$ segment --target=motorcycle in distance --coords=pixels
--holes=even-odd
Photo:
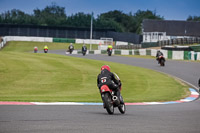
[[[38,51],[38,47],[35,46],[34,49],[34,53],[37,53]]]
[[[48,53],[48,49],[44,49],[44,53]]]
[[[112,54],[112,48],[108,48],[107,50],[108,56],[111,56]]]
[[[158,57],[158,62],[160,65],[161,66],[165,66],[165,59],[163,55],[162,55]]]
[[[71,55],[73,51],[73,50],[74,49],[70,49],[68,50]]]
[[[74,49],[74,46],[72,44],[71,42],[68,48],[68,51],[71,55]]]
[[[86,50],[82,51],[83,56],[87,55],[86,54]]]
[[[103,85],[100,89],[102,100],[103,100],[104,108],[107,110],[108,114],[114,114],[114,108],[117,107],[118,107],[119,111],[123,114],[125,113],[126,109],[125,104],[120,104],[120,101],[116,95],[115,92],[110,89],[107,85]],[[118,75],[114,73],[117,78],[119,82],[121,82],[118,76],[116,76]],[[121,90],[121,85],[120,87],[120,92]],[[121,98],[123,99],[122,95]]]
[[[85,56],[87,51],[87,49],[88,48],[84,47],[83,46],[82,51],[83,56]]]

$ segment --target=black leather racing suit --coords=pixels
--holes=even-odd
[[[159,51],[158,51],[156,55],[157,60],[159,56],[163,56],[163,53]]]
[[[158,65],[160,61],[159,60],[159,56],[163,56],[163,53],[160,51],[158,51],[156,55],[156,60],[158,61]],[[165,59],[164,60],[165,62]]]
[[[103,70],[102,70],[100,74],[98,76],[97,81],[97,85],[99,89],[100,89],[102,85],[107,85],[111,90],[116,91],[114,90],[118,89],[118,87],[119,81],[115,79],[115,77],[113,73],[108,71],[109,70],[105,69]]]
[[[87,51],[87,47],[85,46],[82,47],[82,52]]]

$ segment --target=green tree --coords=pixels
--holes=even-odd
[[[126,14],[121,11],[115,10],[114,11],[110,11],[106,13],[101,14],[98,18],[99,19],[103,22],[107,21],[110,22],[116,22],[115,27],[110,26],[118,31],[127,32],[131,32],[141,34],[141,25],[143,20],[146,19],[154,19],[163,20],[164,18],[159,15],[156,15],[156,11],[153,11],[155,12],[149,10],[145,11],[138,10],[133,16],[132,13],[130,13]]]
[[[156,15],[156,11],[154,11],[154,12],[149,10],[145,11],[138,10],[134,15],[133,18],[134,22],[136,26],[136,31],[135,32],[139,34],[143,33],[142,32],[141,28],[142,26],[141,25],[143,20],[146,19],[151,19],[162,20],[165,18],[160,16],[161,15]]]
[[[31,24],[33,16],[29,15],[30,14],[25,14],[23,11],[15,9],[10,10],[12,11],[6,11],[6,12],[1,14],[0,17],[1,15],[1,22],[0,20],[1,23],[5,23],[20,24]]]
[[[71,14],[73,15],[67,17],[67,22],[65,23],[69,26],[71,26],[76,27],[74,26],[79,27],[85,27],[89,28],[90,26],[91,18],[91,14],[85,14],[82,12],[78,12],[80,13],[76,13],[75,15]]]
[[[200,21],[200,16],[189,16],[187,19],[187,21]]]
[[[119,30],[123,32],[129,32],[129,29],[127,27],[130,22],[131,22],[130,19],[131,19],[130,16],[129,16],[121,11],[115,10],[114,11],[110,11],[106,13],[101,14],[99,17],[99,18],[101,21],[102,22],[109,21],[114,24],[115,22],[115,29],[116,27],[118,31]]]
[[[65,13],[65,9],[64,7],[60,7],[58,6],[54,3],[51,4],[53,5],[47,6],[42,10],[36,9],[34,11],[34,17],[37,21],[37,24],[42,25],[64,25],[66,22],[66,18],[67,18]]]
[[[91,18],[91,14],[86,14],[82,12],[77,13],[70,16],[67,16],[65,12],[65,8],[63,7],[58,6],[54,3],[53,3],[49,6],[47,6],[43,9],[34,9],[32,15],[27,14],[22,11],[15,9],[0,14],[0,23],[22,24],[44,25],[61,26],[67,26],[78,27],[89,28],[90,26]],[[159,15],[157,15],[155,10],[154,12],[149,10],[143,11],[139,10],[135,13],[134,14],[130,13],[122,13],[124,12],[117,10],[113,10],[115,11],[111,11],[98,15],[98,17],[93,19],[93,24],[94,28],[107,29],[114,29],[119,32],[129,32],[141,34],[141,25],[143,20],[146,19],[156,19],[160,20],[165,19]],[[200,17],[194,16],[195,17],[190,16],[189,15],[188,20],[189,21],[198,21]]]
[[[98,19],[94,20],[94,28],[105,29],[114,29],[119,32],[122,32],[123,30],[123,28],[120,24],[113,20],[109,20],[97,18]]]

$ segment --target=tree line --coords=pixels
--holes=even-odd
[[[50,26],[61,26],[74,27],[78,27],[89,28],[90,26],[91,19],[92,15],[81,12],[67,16],[65,12],[65,7],[61,7],[55,4],[50,4],[52,5],[47,6],[43,9],[35,9],[33,10],[33,14],[28,14],[22,11],[17,9],[13,9],[0,14],[0,23],[18,24],[22,24]],[[94,28],[105,29],[114,29],[118,32],[129,32],[134,33],[141,34],[141,24],[144,18],[145,19],[149,19],[164,20],[164,17],[161,16],[156,14],[156,11],[147,10],[145,11],[139,10],[135,13],[122,13],[124,12],[117,10],[113,10],[115,11],[111,11],[98,15],[97,18],[93,18],[93,26]],[[200,21],[200,17],[194,16],[195,17],[189,16],[187,20],[190,21]]]

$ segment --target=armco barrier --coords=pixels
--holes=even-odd
[[[5,37],[6,41],[28,41],[43,42],[52,42],[52,38],[44,37],[33,37],[19,36],[5,36],[4,39]]]

